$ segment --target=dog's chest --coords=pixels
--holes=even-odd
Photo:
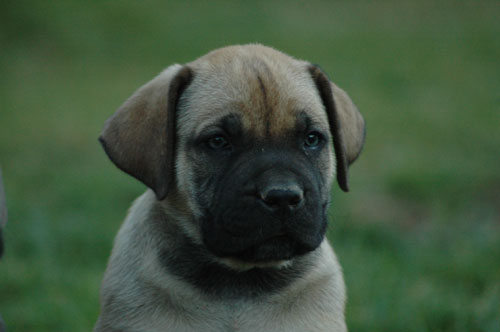
[[[162,322],[154,327],[154,331],[168,331],[191,332],[197,331],[218,332],[245,332],[256,331],[255,321],[255,317],[262,317],[258,320],[265,319],[265,312],[259,308],[258,304],[245,301],[234,301],[222,303],[200,301],[199,298],[196,304],[190,303],[188,311],[178,312],[167,310],[162,316],[160,320],[159,317],[151,317],[151,322]]]
[[[272,332],[317,331],[331,331],[331,327],[325,326],[326,321],[318,319],[314,314],[307,317],[301,314],[305,310],[297,310],[291,307],[286,308],[286,304],[269,301],[258,302],[240,301],[236,301],[222,304],[213,303],[197,303],[199,304],[191,307],[197,310],[183,313],[182,317],[172,312],[167,312],[163,314],[161,318],[157,316],[146,321],[153,322],[154,326],[150,326],[143,330],[153,332],[167,331],[190,332],[202,331],[211,332],[244,332],[267,331]]]

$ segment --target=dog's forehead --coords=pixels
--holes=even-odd
[[[211,53],[188,65],[194,71],[194,79],[183,95],[180,103],[190,111],[181,113],[181,117],[188,117],[179,123],[190,128],[184,128],[185,133],[197,133],[210,123],[229,114],[238,114],[244,130],[251,131],[259,137],[278,135],[295,127],[298,114],[306,113],[314,123],[321,124],[327,123],[326,114],[323,110],[321,100],[307,69],[307,63],[296,60],[280,52],[268,48],[256,46],[252,47],[247,46],[223,49]]]

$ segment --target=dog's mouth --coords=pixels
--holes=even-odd
[[[242,213],[233,209],[228,209],[223,216],[229,216],[225,218],[213,218],[208,213],[206,218],[201,221],[201,230],[203,242],[210,252],[220,259],[230,259],[253,264],[267,264],[275,261],[279,265],[294,258],[315,250],[323,240],[326,229],[326,214],[319,209],[300,212],[283,218],[265,215],[258,210],[254,212]]]
[[[228,265],[263,267],[275,267],[286,266],[287,262],[298,256],[305,254],[317,248],[320,241],[309,242],[299,240],[291,234],[280,233],[260,240],[244,238],[225,238],[225,244],[232,241],[232,245],[222,245],[219,243],[212,243],[204,241],[208,248],[213,254],[223,261],[232,263]]]
[[[239,271],[246,271],[254,269],[283,269],[288,267],[292,265],[292,260],[286,260],[260,261],[261,262],[253,261],[245,261],[240,259],[236,257],[229,257],[225,258],[217,258],[218,262],[234,270]]]
[[[302,169],[296,170],[285,165],[279,166],[274,165],[264,169],[262,174],[245,175],[239,182],[226,184],[224,181],[215,195],[214,203],[208,206],[200,203],[204,208],[202,216],[199,221],[203,241],[208,250],[218,258],[227,259],[236,259],[240,261],[254,263],[283,262],[305,254],[317,248],[323,240],[326,229],[326,204],[321,198],[320,184],[311,176],[302,175]],[[242,171],[255,172],[244,167]],[[275,160],[274,155],[268,158]]]

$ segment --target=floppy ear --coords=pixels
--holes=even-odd
[[[328,116],[330,128],[333,138],[337,168],[337,180],[342,190],[346,192],[349,190],[348,183],[348,166],[356,160],[362,149],[365,138],[365,123],[362,116],[346,92],[338,87],[328,79],[326,75],[316,66],[311,65],[309,69],[320,95]]]
[[[153,190],[159,200],[165,199],[169,189],[174,182],[175,130],[175,114],[177,102],[183,90],[191,80],[193,74],[189,68],[178,65],[171,65],[156,77],[136,91],[106,122],[99,140],[111,161],[120,169],[141,181]]]

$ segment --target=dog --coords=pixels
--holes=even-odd
[[[319,67],[293,58],[277,50],[257,44],[220,48],[186,65],[174,64],[136,91],[107,121],[99,139],[107,155],[117,167],[144,183],[149,189],[134,202],[116,238],[101,288],[101,311],[94,331],[180,331],[347,331],[344,316],[345,288],[340,265],[325,236],[331,185],[335,176],[342,190],[348,191],[348,167],[360,153],[365,138],[364,120],[347,94],[330,81]]]

